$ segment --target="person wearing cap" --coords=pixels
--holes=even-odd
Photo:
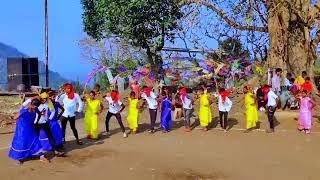
[[[40,97],[41,104],[40,105],[37,109],[36,119],[35,119],[34,123],[41,143],[44,150],[49,151],[53,151],[58,148],[56,147],[54,138],[50,127],[50,123],[53,119],[55,114],[55,110],[47,92],[42,92],[39,97]]]
[[[56,97],[56,101],[62,103],[65,110],[62,115],[61,120],[62,129],[63,135],[63,140],[65,143],[65,134],[68,121],[69,122],[75,138],[76,138],[76,143],[79,145],[83,145],[82,141],[80,141],[79,137],[78,132],[75,125],[76,118],[76,114],[82,112],[83,108],[83,103],[80,97],[75,91],[74,87],[70,84],[66,84],[63,89],[64,89],[63,93],[62,93]]]

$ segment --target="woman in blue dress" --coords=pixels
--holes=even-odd
[[[36,99],[33,99],[28,107],[26,108],[21,109],[19,114],[17,116],[16,130],[12,141],[12,145],[9,152],[9,157],[20,162],[21,163],[25,160],[27,160],[31,158],[36,155],[40,156],[40,160],[44,160],[47,161],[49,160],[45,159],[44,154],[42,151],[42,147],[38,137],[36,129],[34,127],[34,123],[36,116],[36,111],[37,107],[41,104],[40,100]]]
[[[164,94],[162,101],[161,110],[161,125],[164,133],[165,132],[169,132],[171,128],[172,120],[172,105],[171,98],[169,96],[169,90],[167,89],[165,89],[163,90]]]

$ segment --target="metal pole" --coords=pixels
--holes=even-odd
[[[48,0],[45,0],[45,51],[46,65],[45,63],[46,69],[46,87],[49,87],[49,65],[48,67],[49,60],[49,56],[48,39]]]

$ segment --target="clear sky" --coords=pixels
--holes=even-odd
[[[84,36],[82,25],[82,8],[80,0],[48,0],[49,2],[49,68],[60,73],[63,76],[69,79],[75,79],[79,77],[83,81],[92,68],[92,66],[86,63],[80,56],[80,49],[76,42]],[[0,15],[1,19],[0,24],[0,42],[13,46],[22,52],[30,56],[40,57],[38,58],[44,61],[45,57],[44,38],[44,0],[1,0],[0,11]]]

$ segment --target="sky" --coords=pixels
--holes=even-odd
[[[78,78],[83,81],[93,67],[93,66],[85,62],[81,56],[80,48],[77,43],[85,34],[83,31],[82,20],[82,6],[79,0],[49,0],[49,68],[54,71],[59,72],[60,74],[68,79],[76,80]],[[45,60],[45,47],[44,18],[44,0],[2,0],[0,8],[0,15],[1,19],[0,26],[0,42],[7,44],[16,48],[29,56],[36,57],[43,61]]]

